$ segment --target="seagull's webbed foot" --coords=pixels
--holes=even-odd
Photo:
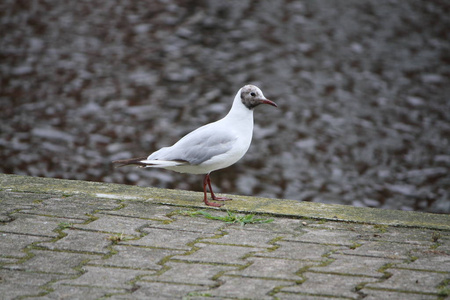
[[[220,207],[224,205],[220,203],[217,203],[211,202],[206,199],[205,199],[204,203],[206,204],[204,205],[215,207]]]
[[[231,201],[232,199],[233,198],[219,197],[215,196],[212,192],[211,194],[211,198],[216,201]]]

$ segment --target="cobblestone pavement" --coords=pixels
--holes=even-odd
[[[42,192],[10,187],[0,189],[0,299],[20,299],[30,297],[37,299],[247,299],[445,299],[449,295],[450,272],[450,231],[444,229],[403,227],[345,222],[297,217],[258,215],[253,218],[274,221],[266,223],[229,224],[220,219],[228,216],[227,211],[170,205],[154,202],[106,197],[109,185],[99,185],[103,193],[98,198],[81,193],[64,193],[64,186],[60,191]],[[244,211],[233,216],[245,216]],[[67,188],[71,181],[63,181]]]

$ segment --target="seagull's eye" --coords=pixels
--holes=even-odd
[[[257,95],[253,92],[252,92],[249,94],[253,97],[255,97]]]

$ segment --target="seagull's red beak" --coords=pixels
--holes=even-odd
[[[259,100],[261,104],[267,104],[271,105],[275,107],[277,107],[277,104],[270,100],[266,99],[261,99]]]

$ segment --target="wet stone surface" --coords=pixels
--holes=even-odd
[[[255,113],[255,135],[250,151],[238,164],[211,175],[218,190],[228,193],[373,207],[450,213],[450,143],[450,41],[450,10],[445,1],[287,1],[152,1],[88,1],[78,2],[56,1],[34,2],[5,0],[1,2],[0,55],[0,172],[38,176],[122,183],[200,191],[202,177],[159,170],[113,169],[110,160],[148,155],[161,147],[171,145],[187,132],[225,115],[237,90],[245,84],[252,83],[261,87],[267,97],[277,102],[280,108],[259,107]]]

